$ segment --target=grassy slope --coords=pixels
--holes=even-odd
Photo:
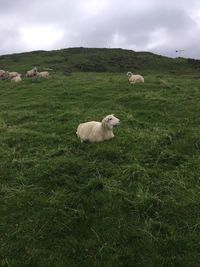
[[[145,75],[145,84],[129,85],[124,74],[108,73],[75,73],[67,77],[55,72],[48,81],[26,79],[20,84],[13,84],[8,81],[0,81],[0,172],[1,180],[0,203],[0,245],[1,266],[43,266],[47,267],[90,266],[178,266],[182,267],[199,266],[199,240],[200,201],[199,188],[200,159],[199,152],[200,145],[199,136],[200,131],[199,116],[200,109],[199,102],[200,92],[199,81],[195,75],[178,76],[153,73]],[[120,118],[122,123],[115,131],[116,139],[100,144],[81,144],[74,133],[79,122],[93,119],[98,120],[109,113],[113,113]]]
[[[172,73],[170,72],[183,73],[190,72],[192,68],[200,69],[200,60],[190,60],[182,58],[176,58],[174,59],[161,56],[146,52],[136,52],[129,50],[116,49],[78,48],[71,48],[52,51],[39,51],[10,55],[0,56],[0,69],[5,69],[9,71],[14,71],[24,72],[36,65],[41,69],[45,67],[51,68],[55,71],[59,71],[63,73],[63,71],[82,71],[113,72],[142,71],[144,73],[149,73],[155,70],[163,72]]]

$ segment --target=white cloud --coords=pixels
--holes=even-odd
[[[108,2],[109,1],[103,0],[91,0],[93,1],[89,0],[83,0],[80,2],[80,6],[81,10],[85,13],[85,15],[90,17],[91,16],[96,16],[98,14],[107,6]]]
[[[64,34],[63,30],[54,26],[49,25],[45,26],[41,26],[37,25],[38,26],[34,26],[28,27],[24,26],[20,28],[21,40],[24,44],[27,47],[32,50],[35,49],[53,49],[59,42],[62,38]]]
[[[148,44],[145,46],[145,50],[154,50],[162,46],[166,46],[167,43],[169,43],[170,39],[168,35],[167,29],[165,28],[159,28],[161,29],[156,29],[156,30],[150,33],[149,40]]]
[[[112,38],[111,41],[111,47],[116,48],[122,47],[126,45],[127,40],[126,37],[121,34],[117,33],[115,33]]]

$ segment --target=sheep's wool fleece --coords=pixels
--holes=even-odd
[[[48,78],[49,77],[49,73],[46,71],[42,72],[40,72],[36,75],[38,75],[38,77],[44,78]]]
[[[144,79],[141,75],[138,74],[130,76],[129,80],[131,84],[132,83],[140,83],[140,82],[144,83]]]
[[[103,140],[108,140],[114,137],[114,135],[112,129],[102,129],[102,124],[101,122],[93,121],[89,121],[91,122],[82,123],[78,126],[77,131],[77,135],[81,140],[81,141],[100,142],[105,141]]]
[[[22,80],[20,76],[15,76],[17,77],[12,78],[11,81],[18,82],[20,82]]]
[[[19,75],[19,73],[17,72],[9,72],[9,78],[11,78],[11,79]]]

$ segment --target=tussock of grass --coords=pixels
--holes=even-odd
[[[198,262],[200,258],[199,249],[200,190],[199,123],[199,104],[200,90],[198,80],[188,75],[179,80],[172,75],[148,74],[144,84],[129,85],[124,75],[112,73],[73,73],[67,77],[61,73],[55,73],[53,78],[48,80],[34,79],[24,79],[18,86],[5,81],[0,81],[0,174],[1,178],[0,197],[0,214],[1,266],[110,266],[199,266]],[[121,125],[114,130],[116,136],[113,140],[100,144],[80,143],[75,134],[77,126],[80,122],[91,120],[100,120],[109,113],[114,113],[121,121]]]

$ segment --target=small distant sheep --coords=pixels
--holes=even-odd
[[[143,76],[142,76],[138,74],[132,74],[132,72],[127,72],[128,79],[131,84],[138,83],[144,83],[144,79]]]
[[[12,81],[17,83],[22,81],[21,76],[21,74],[20,74],[16,76],[11,79],[11,81]]]
[[[8,71],[0,70],[0,79],[4,79],[8,77]]]
[[[11,79],[19,75],[19,73],[17,72],[9,72],[8,75],[10,79]]]
[[[78,126],[76,134],[80,138],[81,142],[88,141],[94,143],[101,142],[114,138],[113,129],[113,127],[119,124],[120,122],[121,121],[112,114],[111,115],[107,115],[102,121],[102,122],[93,121],[82,123]]]
[[[48,78],[49,76],[49,72],[48,71],[45,71],[41,72],[37,72],[37,76],[41,78]]]
[[[37,75],[37,67],[34,67],[34,68],[28,71],[27,70],[26,77],[33,77]]]
[[[51,68],[46,68],[48,67],[42,69],[45,71],[53,71],[53,69]]]

